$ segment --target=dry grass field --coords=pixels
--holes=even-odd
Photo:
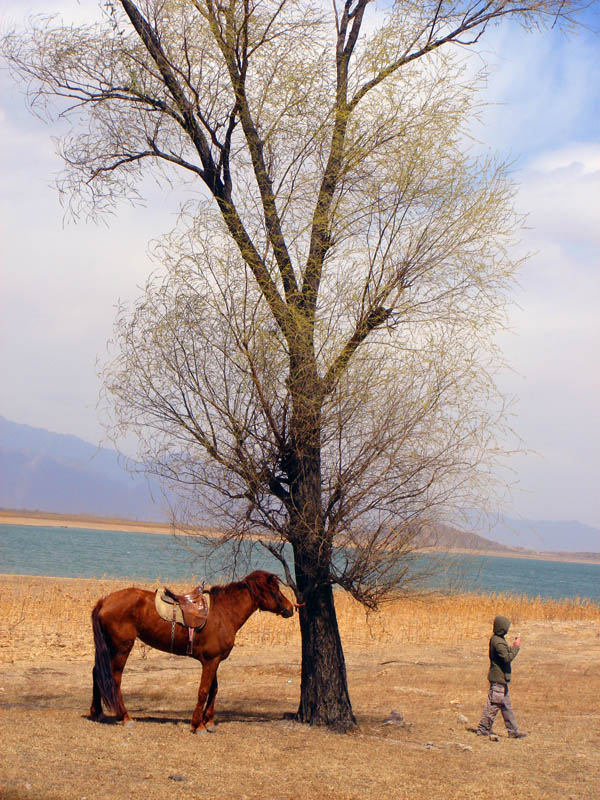
[[[193,736],[188,730],[201,670],[196,662],[135,646],[123,679],[124,698],[136,723],[132,728],[86,720],[91,698],[92,641],[89,614],[95,600],[127,582],[0,576],[0,799],[7,800],[63,800],[244,798],[397,799],[504,798],[524,800],[583,800],[600,796],[600,607],[588,604],[527,601],[521,598],[474,596],[394,601],[370,616],[344,595],[336,599],[358,729],[347,736],[299,725],[282,718],[297,707],[300,666],[298,622],[256,613],[241,631],[231,657],[220,667],[215,735]],[[486,695],[487,643],[494,614],[505,613],[524,637],[511,693],[520,727],[530,735],[524,740],[508,740],[500,717],[496,722],[497,742],[481,739],[468,730],[477,723]],[[383,724],[392,709],[403,716],[404,725]]]

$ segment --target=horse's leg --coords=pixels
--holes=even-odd
[[[218,690],[218,685],[217,674],[216,671],[208,695],[204,715],[204,724],[206,728],[210,732],[214,731],[215,726],[214,719],[214,709],[215,701]]]
[[[220,659],[216,658],[203,664],[200,685],[199,685],[197,705],[194,710],[191,724],[193,734],[199,730],[206,733],[204,718],[205,720],[205,715],[204,711],[208,695],[216,675],[216,672]]]
[[[97,669],[94,665],[93,672],[93,698],[90,710],[90,719],[95,721],[101,718],[103,714],[100,689],[99,689],[97,677]]]
[[[121,683],[123,671],[129,655],[135,640],[130,640],[122,643],[120,648],[113,657],[111,663],[112,671],[117,690],[117,698],[116,716],[117,722],[121,722],[125,724],[133,722],[125,706],[121,690]]]

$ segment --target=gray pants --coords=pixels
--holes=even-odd
[[[484,708],[481,719],[478,726],[478,732],[485,734],[491,733],[492,727],[496,716],[499,710],[501,711],[508,733],[518,733],[518,728],[515,716],[513,711],[509,694],[508,685],[492,682],[490,686],[487,702]]]

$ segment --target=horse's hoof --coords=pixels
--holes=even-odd
[[[133,728],[135,725],[135,721],[132,719],[128,719],[130,720],[125,721],[122,723],[124,727],[129,728]]]
[[[217,724],[214,723],[207,725],[205,729],[207,733],[211,733],[212,734],[216,733],[216,725]]]
[[[192,727],[191,731],[193,734],[200,735],[204,735],[208,733],[207,729],[203,727],[194,728]]]

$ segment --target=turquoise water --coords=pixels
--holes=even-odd
[[[212,582],[243,575],[252,569],[263,568],[280,573],[279,564],[266,552],[254,547],[251,551],[222,551],[208,557],[195,554],[184,541],[168,535],[127,533],[118,531],[32,526],[0,525],[0,573],[73,577],[97,577],[126,578],[150,581],[191,581],[197,577]],[[478,556],[465,558],[465,588],[472,591],[501,592],[555,598],[583,597],[600,603],[600,565],[512,558]]]

